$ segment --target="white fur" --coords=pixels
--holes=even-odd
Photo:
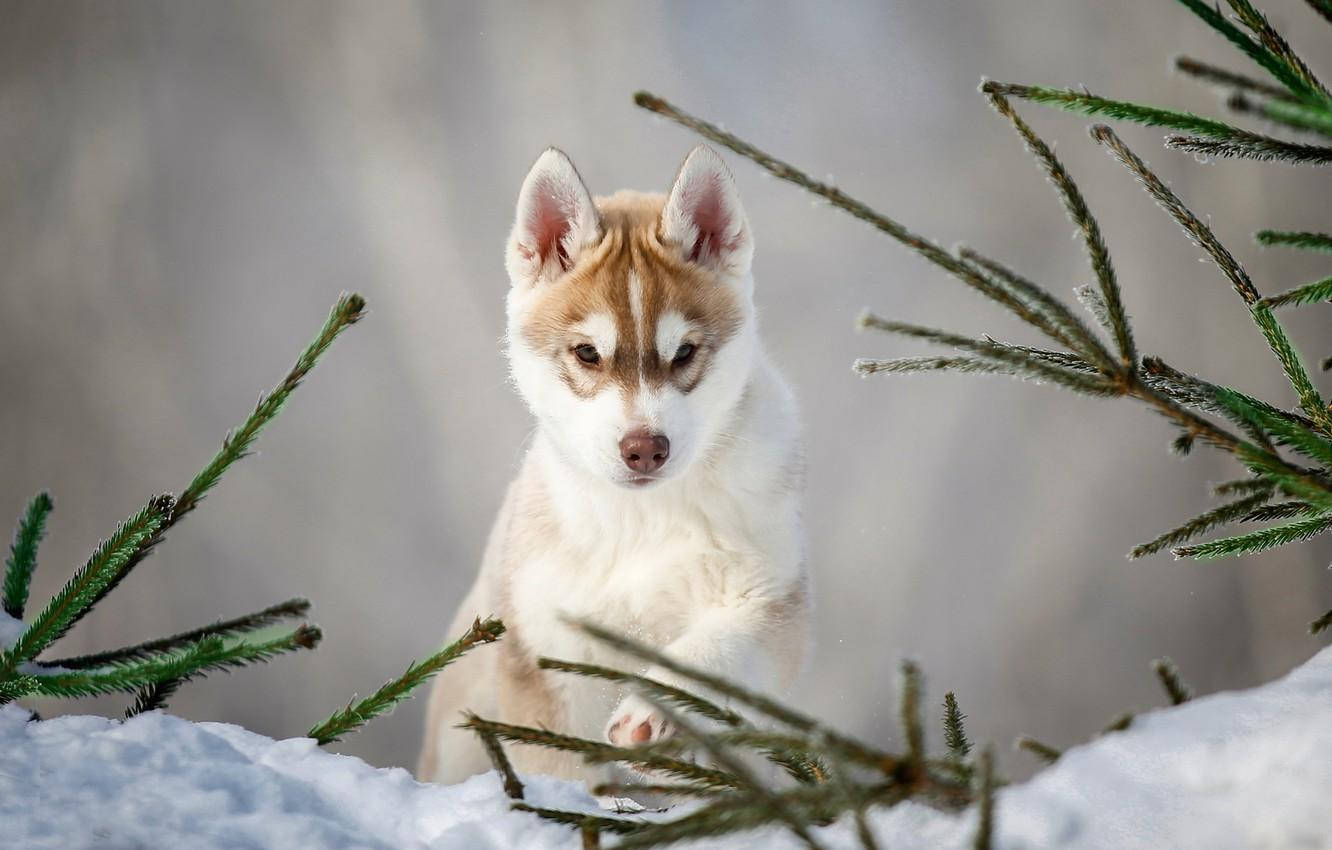
[[[548,352],[532,351],[517,332],[534,303],[533,286],[549,268],[514,261],[514,244],[522,245],[532,175],[525,182],[509,253],[508,348],[513,382],[536,418],[536,435],[494,531],[478,583],[460,610],[454,627],[497,609],[533,653],[634,669],[640,666],[569,627],[568,618],[589,619],[659,647],[669,656],[764,691],[787,687],[800,667],[806,642],[805,548],[801,515],[801,457],[796,409],[791,392],[760,346],[751,293],[752,238],[730,174],[715,153],[700,147],[688,157],[661,214],[663,234],[688,249],[708,227],[712,248],[700,261],[714,264],[724,284],[741,294],[740,329],[715,353],[703,380],[687,395],[671,386],[627,394],[612,388],[585,400],[564,385]],[[569,733],[633,744],[632,732],[646,722],[652,740],[672,732],[668,723],[649,703],[596,682],[560,673],[547,677]],[[458,708],[503,712],[507,695],[488,690],[494,671],[461,685],[442,678],[432,699],[422,778],[455,781],[487,765],[470,736],[446,733]],[[662,481],[634,488],[618,449],[619,438],[639,426],[670,436],[671,450]],[[669,359],[690,329],[683,316],[671,311],[639,339],[650,340]],[[515,747],[509,752],[519,768],[587,775],[576,763],[550,762],[539,748]],[[613,322],[594,315],[580,329],[600,348],[615,345]],[[548,150],[532,171],[578,179],[566,159]],[[546,494],[540,518],[521,514],[523,493]],[[573,205],[574,233],[593,219]],[[773,619],[794,598],[791,621]],[[649,676],[677,683],[667,671],[648,669]],[[643,320],[640,294],[634,321]]]

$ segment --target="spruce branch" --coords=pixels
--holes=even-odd
[[[1102,124],[1091,129],[1092,136],[1133,173],[1140,183],[1165,211],[1171,215],[1195,244],[1204,249],[1231,282],[1236,291],[1250,308],[1252,315],[1300,398],[1301,407],[1322,429],[1332,431],[1332,420],[1284,330],[1268,308],[1259,301],[1261,297],[1245,270],[1215,236],[1146,165],[1142,160],[1125,145],[1111,129]]]
[[[946,745],[951,756],[959,761],[964,760],[972,749],[972,744],[965,734],[964,722],[966,715],[961,712],[954,693],[950,691],[945,694],[943,703],[944,707],[943,723],[945,740]]]
[[[1174,61],[1175,70],[1199,80],[1219,86],[1248,92],[1268,98],[1292,102],[1296,100],[1286,89],[1186,56],[1178,56]]]
[[[1271,482],[1261,478],[1245,478],[1220,483],[1213,486],[1212,493],[1218,497],[1222,496],[1269,491],[1274,487]]]
[[[1180,526],[1164,533],[1150,541],[1134,548],[1129,554],[1129,559],[1137,559],[1157,552],[1201,535],[1219,526],[1246,518],[1254,510],[1270,499],[1271,490],[1257,493],[1218,507],[1197,516]]]
[[[1307,102],[1318,102],[1320,98],[1318,93],[1314,90],[1277,55],[1266,46],[1240,29],[1222,14],[1219,9],[1202,0],[1179,0],[1182,4],[1267,71],[1298,98]]]
[[[479,737],[490,761],[501,778],[506,795],[511,799],[520,800],[524,799],[524,787],[513,768],[504,751],[502,744],[496,735],[489,733],[480,733]]]
[[[956,356],[924,356],[886,359],[866,358],[859,358],[853,361],[852,369],[862,376],[881,374],[907,374],[936,371],[946,371],[960,373],[996,374],[1023,376],[1023,372],[1012,366],[976,357]]]
[[[111,693],[132,691],[169,680],[187,680],[204,675],[211,671],[227,670],[270,660],[278,655],[302,649],[313,649],[323,637],[321,631],[313,625],[303,625],[291,632],[269,640],[252,642],[243,640],[230,643],[219,637],[209,637],[181,652],[99,669],[33,675],[35,694],[57,697],[83,697]]]
[[[907,323],[891,321],[867,312],[858,317],[858,327],[929,340],[934,343],[978,354],[986,358],[1015,367],[1028,377],[1060,384],[1075,391],[1090,395],[1106,397],[1122,394],[1122,389],[1115,383],[1105,378],[1058,367],[1040,358],[1029,355],[1017,348]]]
[[[493,642],[504,633],[504,625],[497,619],[491,618],[484,621],[476,618],[468,631],[455,641],[421,662],[413,662],[401,676],[387,682],[368,697],[358,702],[350,702],[343,708],[312,728],[306,735],[322,746],[334,742],[359,729],[371,720],[390,711],[411,695],[414,690],[432,678],[445,667],[479,644]]]
[[[1332,136],[1332,113],[1300,103],[1279,99],[1256,100],[1241,92],[1234,92],[1226,101],[1226,107],[1235,112],[1252,115],[1281,124],[1294,130],[1314,133],[1325,136]]]
[[[1028,752],[1046,764],[1051,764],[1058,760],[1063,754],[1061,750],[1029,736],[1024,735],[1018,737],[1014,743],[1015,748]]]
[[[668,741],[657,745],[626,748],[542,729],[502,723],[485,719],[469,712],[458,726],[480,735],[492,735],[500,740],[513,743],[540,746],[580,755],[589,763],[621,762],[650,770],[654,770],[675,778],[693,782],[703,787],[717,789],[740,788],[743,784],[738,778],[722,770],[701,765],[681,757],[678,745]]]
[[[1255,238],[1258,243],[1265,246],[1284,246],[1327,253],[1332,253],[1332,235],[1320,233],[1299,231],[1288,231],[1260,230],[1255,234]]]
[[[1280,294],[1264,298],[1262,303],[1270,308],[1305,305],[1323,302],[1332,301],[1332,276],[1324,278],[1292,289]]]
[[[1327,90],[1284,38],[1270,23],[1264,14],[1254,7],[1249,0],[1226,0],[1239,18],[1257,37],[1260,43],[1266,50],[1280,61],[1290,75],[1296,79],[1325,105],[1332,101]]]
[[[1318,433],[1312,428],[1300,422],[1291,420],[1280,412],[1227,388],[1217,388],[1216,401],[1227,409],[1235,417],[1244,419],[1273,436],[1276,442],[1314,459],[1325,465],[1332,466],[1332,441]]]
[[[1179,705],[1190,700],[1192,696],[1192,690],[1182,679],[1176,666],[1169,658],[1161,658],[1152,662],[1152,669],[1173,705]]]
[[[738,713],[689,692],[648,677],[629,673],[598,665],[578,663],[543,657],[537,660],[537,668],[563,672],[633,686],[672,706],[682,708],[727,726],[735,727],[743,724],[744,720]]]
[[[287,400],[341,333],[364,316],[365,299],[357,293],[343,293],[335,304],[320,331],[303,351],[290,371],[274,389],[261,397],[249,417],[224,438],[222,446],[212,459],[194,478],[180,495],[174,511],[158,529],[145,546],[135,554],[110,584],[101,590],[94,604],[115,588],[142,560],[148,556],[174,525],[194,510],[232,465],[249,454],[249,449],[263,430],[281,411]]]
[[[1301,516],[1307,516],[1319,513],[1318,509],[1302,501],[1288,501],[1276,504],[1264,505],[1256,508],[1239,519],[1243,522],[1264,522]]]
[[[648,821],[609,817],[538,807],[519,802],[511,805],[512,810],[532,813],[543,819],[584,830],[589,827],[614,834],[628,834],[649,825]]]
[[[1211,139],[1253,139],[1258,135],[1223,122],[1186,112],[1096,96],[1084,91],[1008,83],[986,80],[981,84],[981,91],[989,95],[1013,97],[1091,117],[1101,117],[1132,121],[1139,124],[1174,129]]]
[[[1113,719],[1101,731],[1102,735],[1123,731],[1129,728],[1135,718],[1134,712],[1124,712]]]
[[[1050,181],[1057,189],[1067,213],[1081,233],[1109,320],[1107,329],[1115,338],[1122,367],[1127,370],[1133,370],[1137,357],[1131,330],[1112,263],[1098,223],[1092,214],[1080,190],[1051,148],[1017,114],[1003,95],[996,92],[988,92],[988,100],[996,111],[1010,121],[1030,152],[1042,165]]]
[[[1177,548],[1172,551],[1178,557],[1189,557],[1199,560],[1209,560],[1232,555],[1253,554],[1272,548],[1309,539],[1332,529],[1332,514],[1321,514],[1311,517],[1245,534],[1220,539],[1201,544]]]
[[[1332,22],[1332,0],[1306,0],[1307,4],[1327,21]]]
[[[1216,139],[1190,135],[1170,135],[1166,137],[1165,147],[1205,157],[1219,157],[1281,162],[1296,165],[1332,165],[1332,147],[1289,142],[1240,130],[1232,138]]]
[[[1332,610],[1329,610],[1309,624],[1309,630],[1311,635],[1318,635],[1332,626]]]
[[[167,699],[172,696],[183,682],[181,679],[168,679],[146,685],[140,688],[133,703],[126,710],[124,714],[125,719],[144,713],[165,708]]]
[[[226,638],[238,636],[262,629],[288,619],[304,617],[310,609],[310,602],[302,598],[294,598],[253,613],[229,620],[220,620],[203,627],[117,649],[78,656],[35,662],[40,667],[74,669],[85,669],[136,660],[174,651],[195,643],[205,637],[214,636]]]
[[[44,535],[46,519],[54,506],[51,497],[45,492],[40,492],[30,502],[16,529],[6,564],[3,586],[3,611],[15,619],[22,620],[29,593],[31,578],[35,570],[38,546]]]
[[[20,663],[29,661],[68,631],[75,621],[99,599],[101,592],[123,573],[135,553],[141,549],[171,514],[174,502],[169,495],[155,497],[119,526],[114,534],[101,543],[88,560],[30,623],[15,643],[0,660],[0,670],[12,673]]]
[[[920,671],[916,664],[905,659],[900,665],[899,706],[899,720],[907,747],[907,757],[913,765],[922,765],[925,760],[924,728],[921,721],[920,702],[922,688]]]
[[[978,824],[977,831],[973,844],[974,850],[992,850],[995,816],[995,783],[992,753],[988,747],[980,755],[978,775],[979,779],[978,800]]]
[[[1011,293],[1022,305],[1035,314],[1035,318],[1020,316],[1052,338],[1078,353],[1086,360],[1103,370],[1114,371],[1116,361],[1097,336],[1078,316],[1050,293],[1000,263],[964,246],[959,246],[956,252],[958,257],[984,273],[1002,289]]]

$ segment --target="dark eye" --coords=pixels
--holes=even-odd
[[[598,364],[600,360],[600,355],[594,346],[584,343],[573,348],[573,352],[578,359],[585,364],[592,365]]]
[[[696,345],[687,342],[680,345],[677,350],[672,361],[673,365],[680,366],[687,364],[692,358],[696,351]]]

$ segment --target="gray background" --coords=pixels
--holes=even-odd
[[[1055,197],[1006,124],[974,93],[979,77],[1074,86],[1208,112],[1218,108],[1212,93],[1168,73],[1168,58],[1181,51],[1249,70],[1244,61],[1171,2],[912,2],[856,4],[4,3],[0,13],[0,517],[16,516],[32,491],[49,487],[58,500],[34,589],[44,599],[105,533],[153,492],[179,489],[292,360],[341,289],[363,291],[373,313],[340,342],[248,459],[60,649],[74,652],[135,641],[308,594],[328,637],[318,652],[189,685],[172,702],[174,712],[290,737],[434,648],[478,561],[485,534],[530,427],[501,362],[503,243],[521,176],[546,144],[568,150],[594,191],[664,187],[695,138],[632,107],[630,91],[646,86],[864,198],[945,244],[966,240],[1065,294],[1091,276]],[[896,659],[910,654],[928,671],[931,702],[955,688],[978,739],[996,741],[1018,775],[1030,761],[1005,749],[1018,732],[1064,746],[1087,737],[1118,711],[1162,702],[1147,663],[1168,653],[1201,692],[1250,685],[1286,672],[1317,649],[1303,624],[1332,603],[1327,544],[1314,543],[1236,562],[1125,561],[1129,547],[1208,505],[1207,483],[1235,476],[1235,465],[1206,449],[1181,462],[1166,451],[1173,431],[1133,402],[1083,400],[1048,387],[974,376],[860,380],[847,368],[854,356],[917,353],[921,346],[851,333],[857,310],[1035,342],[994,308],[881,236],[730,155],[757,239],[756,276],[766,341],[804,402],[809,458],[808,518],[818,603],[817,655],[794,701],[855,732],[892,743]],[[1108,234],[1143,350],[1285,404],[1295,403],[1233,291],[1085,132],[1086,119],[1021,106],[1079,178]],[[1162,131],[1125,127],[1121,132],[1229,242],[1268,293],[1326,274],[1326,260],[1253,246],[1258,227],[1326,229],[1326,185],[1316,171],[1231,162],[1204,164],[1161,148]],[[341,747],[382,766],[413,763],[425,700],[416,700]],[[1295,0],[1271,0],[1272,16],[1326,70],[1332,32]],[[1308,308],[1289,320],[1310,361],[1331,353],[1325,308]],[[66,708],[120,711],[118,700]]]

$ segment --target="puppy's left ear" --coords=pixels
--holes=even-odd
[[[720,157],[708,146],[699,146],[692,151],[685,160],[670,192],[661,216],[661,233],[665,240],[679,245],[686,259],[728,275],[744,277],[750,272],[753,249],[753,241],[732,174]]]

